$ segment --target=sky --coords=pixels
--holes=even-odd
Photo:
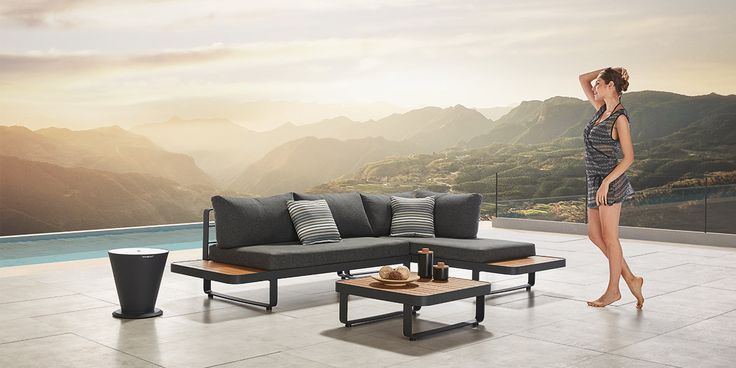
[[[496,107],[559,96],[584,97],[578,83],[578,74],[608,66],[626,66],[630,73],[630,91],[659,90],[691,95],[736,93],[736,36],[736,1],[513,1],[399,0],[177,1],[5,0],[0,3],[0,125],[55,126],[81,128],[115,124],[124,126],[155,121],[176,115],[186,118],[223,117],[248,125],[248,120],[310,122],[315,119],[344,114],[359,120],[424,106]],[[301,108],[288,109],[288,103],[300,104]]]

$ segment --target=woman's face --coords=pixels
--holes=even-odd
[[[614,85],[613,80],[607,84],[599,75],[594,82],[593,89],[595,100],[599,101],[607,97],[611,96],[614,89]]]

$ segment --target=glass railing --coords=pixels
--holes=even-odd
[[[659,185],[645,188],[645,181],[632,177],[631,181],[637,193],[630,199],[624,202],[620,219],[620,225],[626,226],[736,234],[736,184],[734,180],[721,177],[680,178],[660,176],[646,176],[646,183]],[[587,223],[587,199],[585,194],[569,196],[533,198],[513,198],[502,191],[494,190],[493,197],[484,199],[483,213],[498,217],[536,219],[568,222]],[[494,186],[500,188],[509,187],[503,185],[503,177],[498,177],[499,184]]]
[[[568,196],[507,200],[500,200],[498,204],[498,217],[536,219],[569,222],[576,222],[580,223],[585,222],[585,196],[580,195],[578,196]]]

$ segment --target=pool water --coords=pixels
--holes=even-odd
[[[87,259],[107,257],[107,251],[111,249],[143,247],[173,250],[195,249],[201,247],[202,229],[169,230],[143,230],[139,232],[113,233],[73,237],[66,236],[57,238],[46,238],[41,240],[3,239],[0,243],[0,267],[4,267]]]

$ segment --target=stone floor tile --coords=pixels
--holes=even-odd
[[[42,338],[18,341],[0,345],[0,366],[5,368],[22,367],[59,367],[82,368],[89,367],[94,368],[103,366],[140,367],[156,367],[157,365],[125,353],[88,340],[72,334],[62,334]]]
[[[656,337],[627,347],[611,353],[617,355],[622,355],[627,357],[680,367],[697,367],[701,368],[712,367],[716,367],[731,368],[736,360],[736,350],[731,346],[701,342],[661,335]]]
[[[527,330],[517,333],[517,335],[572,346],[578,347],[601,352],[608,352],[657,336],[653,333],[642,332],[635,330],[630,330],[610,325],[592,324],[580,321],[566,320]]]

